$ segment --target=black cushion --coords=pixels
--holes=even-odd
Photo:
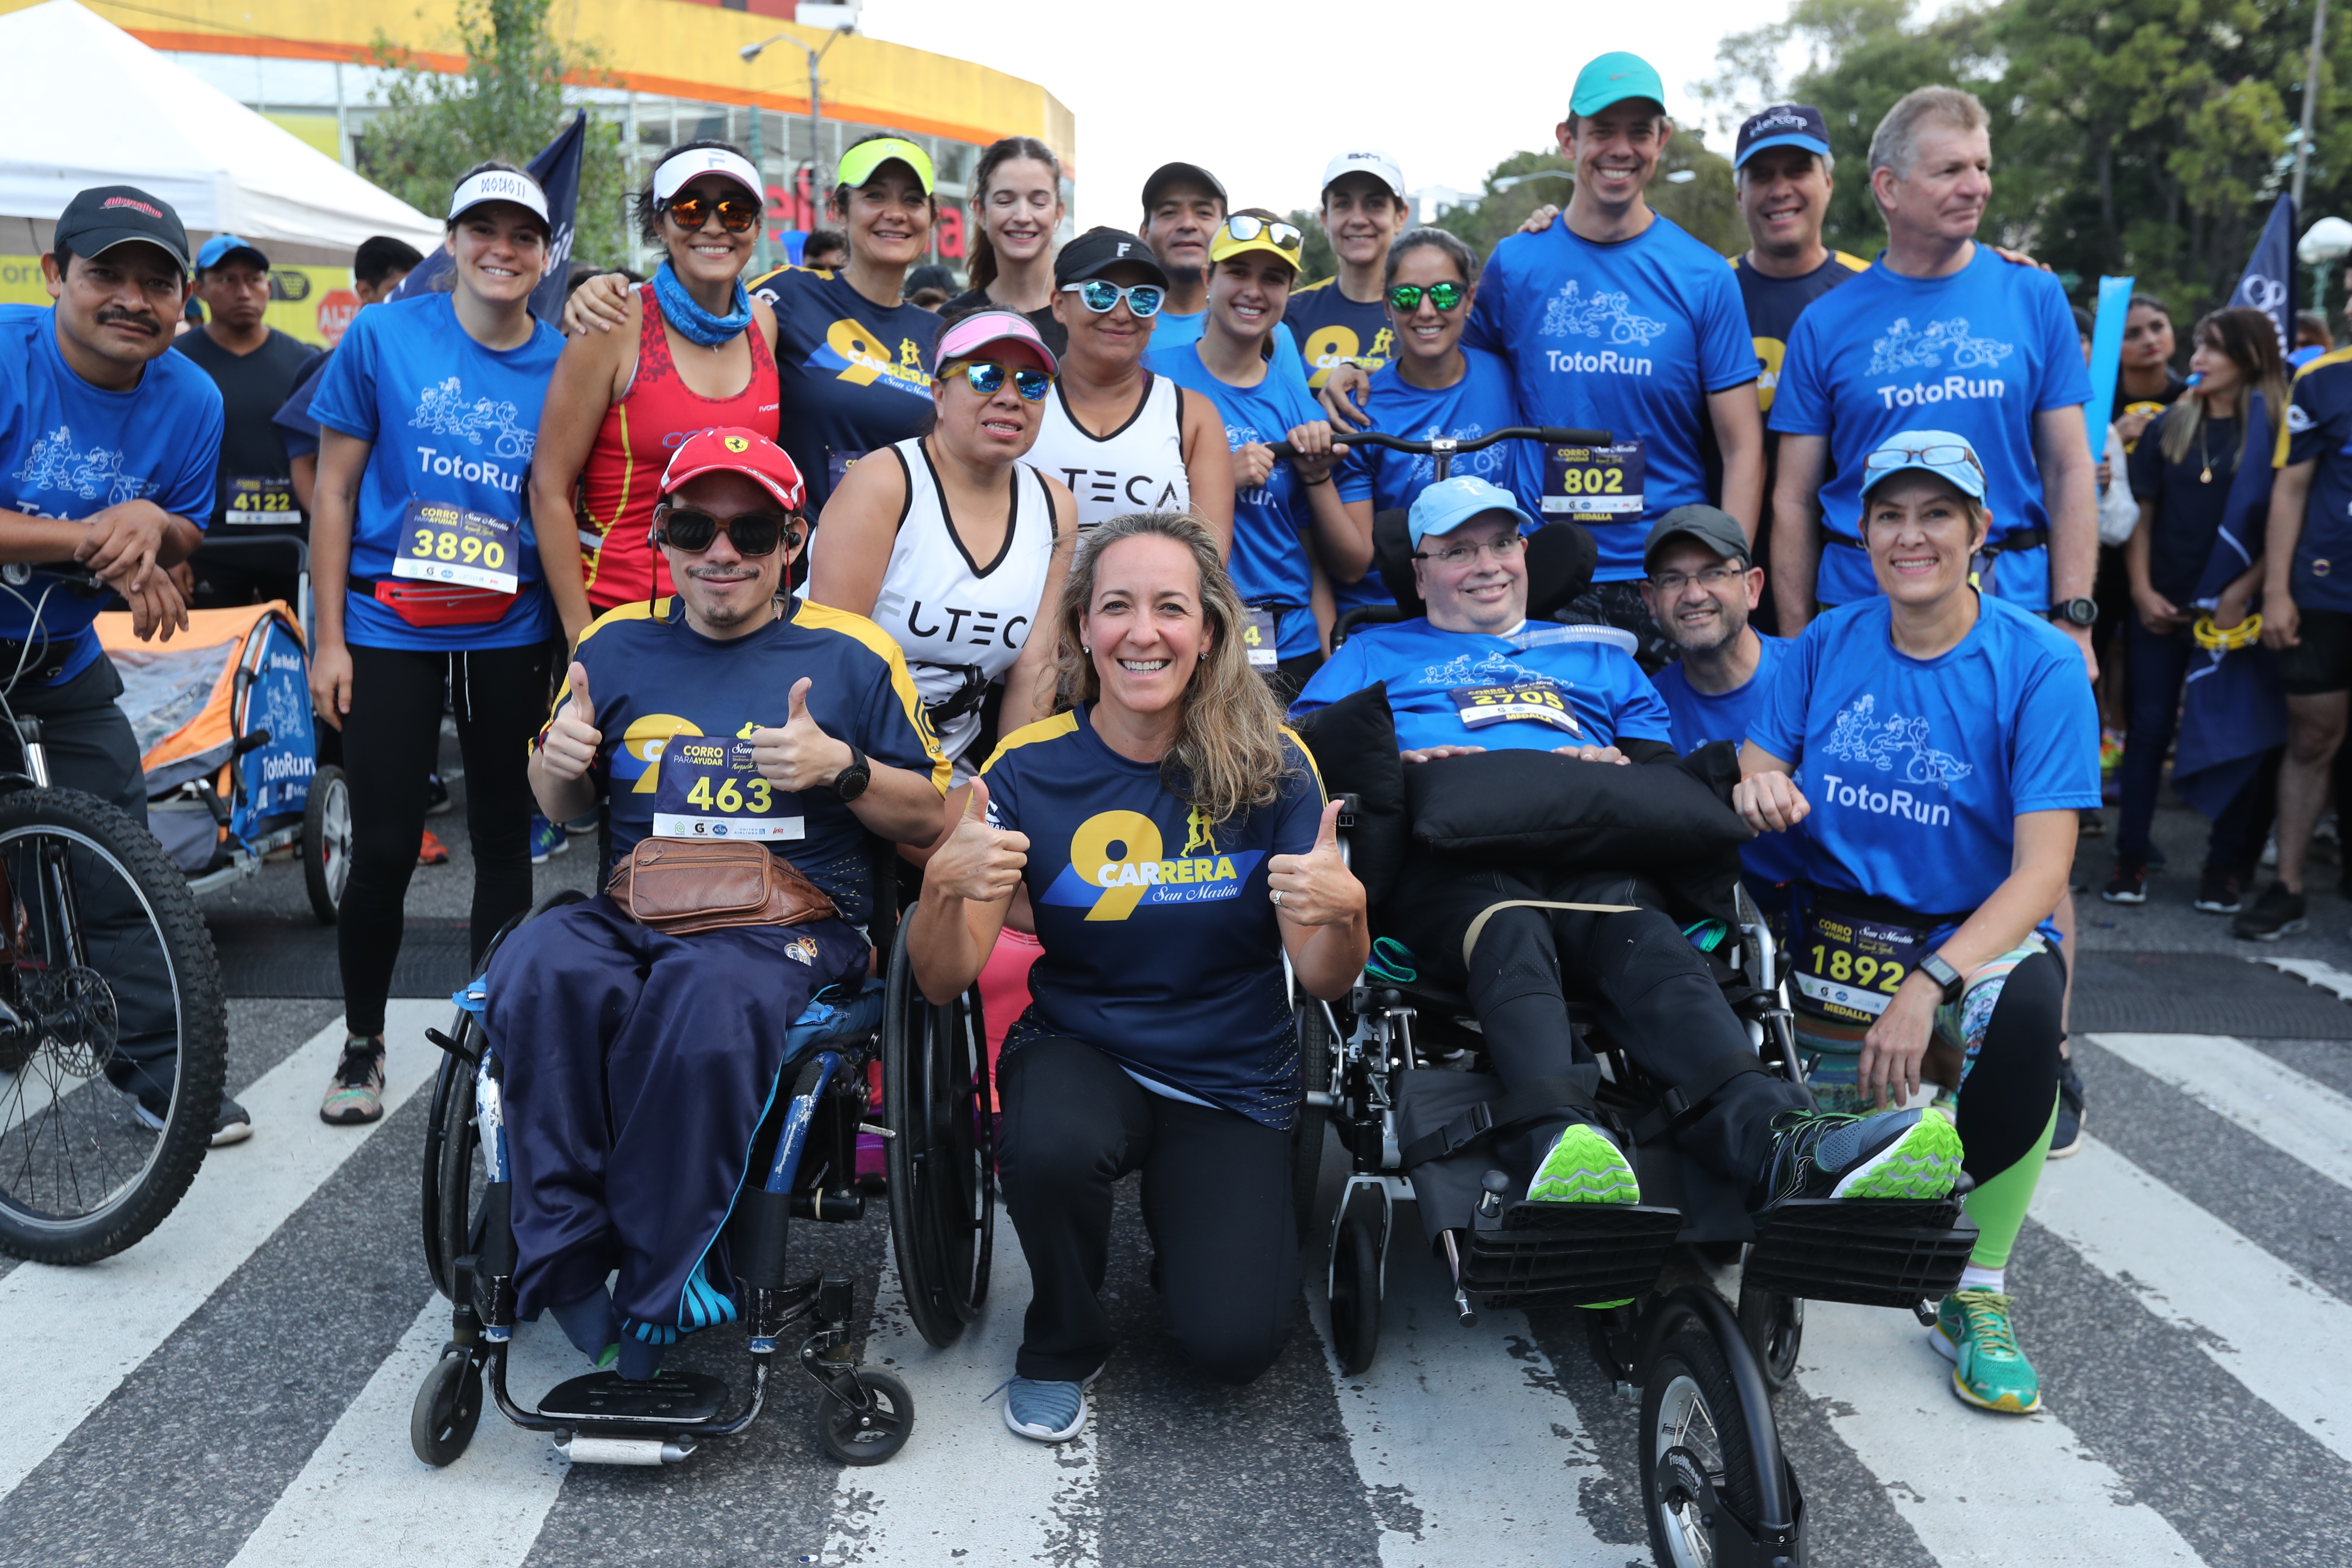
[[[1349,861],[1373,908],[1381,905],[1395,888],[1409,843],[1405,776],[1385,687],[1376,682],[1294,721],[1293,729],[1312,755],[1328,795],[1353,794],[1359,797],[1356,826],[1349,835]]]
[[[1587,763],[1547,752],[1513,749],[1435,760],[1404,770],[1412,837],[1435,850],[1510,868],[1531,865],[1555,869],[1616,868],[1646,873],[1715,863],[1754,836],[1709,783],[1677,763],[1618,766]]]

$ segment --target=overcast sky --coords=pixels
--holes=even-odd
[[[1726,141],[1701,115],[1691,87],[1715,73],[1718,40],[1786,14],[1780,1],[1671,0],[1667,3],[1563,5],[1559,0],[1472,0],[1458,4],[1372,0],[1249,7],[971,4],[970,0],[865,0],[861,32],[976,62],[1039,82],[1074,111],[1078,126],[1077,226],[1135,223],[1143,177],[1161,163],[1180,157],[1202,163],[1224,181],[1235,204],[1285,210],[1314,205],[1326,162],[1339,150],[1370,145],[1396,156],[1412,190],[1437,184],[1475,191],[1490,166],[1514,151],[1549,146],[1578,68],[1605,47],[1636,51],[1659,68],[1676,120],[1706,128],[1710,143],[1727,152]]]

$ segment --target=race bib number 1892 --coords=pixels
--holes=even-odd
[[[392,570],[393,576],[436,583],[457,584],[510,595],[519,591],[518,555],[519,529],[516,522],[448,503],[415,499],[408,505]]]
[[[1802,930],[1794,977],[1800,1008],[1843,1024],[1866,1026],[1884,1012],[1902,983],[1928,950],[1929,931],[1888,921],[1862,918],[1817,907],[1809,912]]]
[[[678,734],[667,741],[660,755],[653,831],[657,837],[693,839],[798,840],[805,836],[800,796],[782,790],[755,770],[750,739]]]
[[[1548,516],[1580,521],[1616,521],[1638,519],[1643,510],[1645,456],[1643,442],[1632,441],[1603,447],[1549,447],[1543,449],[1545,464],[1542,509]]]

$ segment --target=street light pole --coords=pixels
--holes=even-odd
[[[821,191],[825,188],[824,165],[821,144],[822,132],[821,86],[820,68],[822,59],[837,40],[854,31],[854,22],[833,28],[823,46],[812,47],[790,33],[778,33],[760,42],[743,47],[738,51],[746,63],[754,60],[771,45],[785,41],[802,49],[807,58],[809,75],[808,98],[812,145],[810,197],[813,215]],[[755,106],[753,126],[756,150],[757,113]],[[766,226],[763,219],[761,228],[763,243]]]
[[[2314,132],[2326,15],[2326,0],[2316,0],[2301,114],[2301,121],[2291,190],[2297,216],[2303,212],[2307,163]]]

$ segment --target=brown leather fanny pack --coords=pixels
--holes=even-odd
[[[794,926],[837,915],[834,902],[786,860],[756,843],[695,842],[647,837],[614,868],[604,890],[623,910],[640,924],[675,936],[747,925]]]

